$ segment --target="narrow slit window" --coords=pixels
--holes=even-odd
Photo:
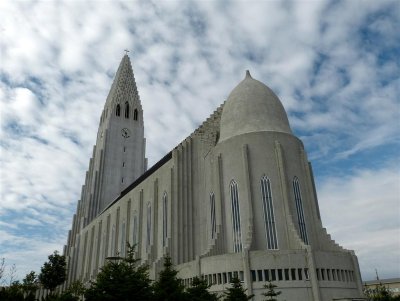
[[[122,223],[121,232],[121,243],[120,248],[121,252],[120,256],[125,257],[126,238],[125,236],[126,230],[125,222]]]
[[[284,269],[284,272],[285,280],[288,281],[290,280],[289,275],[289,269]]]
[[[241,252],[242,250],[241,226],[239,202],[237,183],[233,180],[232,179],[230,186],[231,208],[232,214],[233,236],[233,249],[235,253]]]
[[[265,281],[270,281],[269,270],[267,269],[264,270],[264,275]]]
[[[258,281],[263,281],[263,273],[262,272],[264,271],[261,270],[257,270]]]
[[[138,222],[138,220],[136,212],[135,211],[133,218],[133,225],[132,234],[133,232],[132,242],[134,246],[137,245],[138,241],[137,240]]]
[[[302,274],[303,276],[302,271],[302,270],[300,267],[298,270],[298,279],[301,280],[302,280]]]
[[[146,238],[146,250],[149,251],[149,249],[151,241],[151,205],[152,204],[148,203],[147,210],[147,217]]]
[[[164,192],[163,197],[163,246],[166,246],[167,236],[168,219],[167,221],[168,214],[168,199],[167,194],[168,193]]]
[[[278,249],[278,246],[276,230],[274,214],[271,188],[270,179],[265,176],[263,176],[261,180],[261,187],[263,207],[263,212],[264,216],[267,246],[268,249]]]
[[[129,113],[129,108],[130,110],[129,105],[129,104],[127,101],[125,104],[125,118],[127,118],[128,119],[130,114]]]
[[[215,206],[215,196],[213,192],[211,193],[210,194],[210,212],[211,230],[211,238],[214,239],[216,234],[216,223]]]
[[[255,270],[251,270],[251,274],[252,282],[255,282],[256,280],[256,271]]]
[[[278,274],[278,280],[281,281],[283,280],[283,276],[282,269],[279,269],[277,270]]]
[[[112,228],[111,241],[111,256],[116,256],[115,243],[115,226],[114,224]]]
[[[117,104],[116,109],[116,116],[120,116],[121,110],[120,104]]]
[[[297,177],[294,177],[293,182],[293,187],[295,199],[296,209],[298,221],[299,230],[301,238],[305,244],[308,244],[308,239],[306,227],[304,214],[301,194],[299,181]]]
[[[271,281],[276,281],[276,271],[277,270],[273,269],[271,271]]]
[[[291,271],[291,280],[296,280],[296,269],[292,268]]]
[[[133,116],[135,121],[138,120],[138,110],[136,109],[134,109],[134,116]]]

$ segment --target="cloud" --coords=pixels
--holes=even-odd
[[[314,164],[317,181],[323,181],[321,199],[330,193],[337,199],[345,198],[350,192],[358,217],[363,217],[375,226],[394,219],[393,215],[380,215],[372,219],[374,212],[362,209],[365,199],[360,183],[373,188],[372,173],[380,174],[377,191],[396,191],[396,182],[381,183],[387,177],[398,178],[392,169],[384,167],[396,160],[400,139],[399,72],[398,53],[400,49],[397,30],[399,25],[399,1],[318,1],[250,2],[234,1],[185,3],[181,1],[154,2],[98,1],[77,2],[73,1],[0,1],[0,59],[1,63],[0,78],[0,196],[0,210],[3,256],[18,261],[20,271],[38,270],[39,266],[54,249],[60,250],[65,242],[95,141],[100,114],[124,49],[129,49],[143,107],[149,164],[153,164],[186,137],[224,101],[236,84],[242,80],[246,69],[250,69],[253,77],[269,85],[280,97],[288,113],[292,128],[303,141]],[[359,237],[359,245],[353,245],[358,250],[363,271],[370,275],[367,268],[375,264],[366,244],[368,236],[358,218],[347,217]],[[329,231],[347,248],[349,239],[334,220],[327,218]],[[393,235],[393,227],[382,229],[382,244],[388,247],[386,236]],[[391,205],[400,196],[390,194]],[[322,204],[322,213],[332,210]],[[347,174],[346,183],[339,177]],[[26,234],[35,235],[35,242]],[[36,259],[28,262],[33,253]],[[376,206],[368,201],[369,208]]]
[[[365,169],[356,170],[352,173],[342,177],[332,176],[325,178],[319,187],[319,200],[323,224],[338,243],[346,248],[355,250],[359,260],[363,277],[366,280],[374,278],[376,268],[382,278],[388,278],[400,274],[400,259],[397,251],[400,249],[400,188],[399,184],[400,176],[397,162],[392,163],[377,170]]]

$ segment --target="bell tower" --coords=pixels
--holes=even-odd
[[[145,146],[143,112],[129,56],[125,54],[121,61],[101,115],[96,144],[93,149],[93,153],[86,176],[85,184],[82,189],[81,201],[83,214],[81,226],[85,226],[113,202],[126,187],[143,174],[147,167],[147,160],[145,156]]]

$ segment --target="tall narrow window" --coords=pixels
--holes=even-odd
[[[120,116],[121,110],[120,104],[117,104],[116,109],[116,116]]]
[[[138,241],[137,237],[138,225],[138,220],[136,210],[133,217],[133,225],[132,234],[133,232],[132,242],[134,246],[137,245]]]
[[[241,252],[242,250],[241,228],[240,213],[239,204],[238,191],[237,184],[233,179],[230,184],[230,188],[231,206],[232,214],[233,236],[233,248],[235,253]]]
[[[163,197],[163,246],[167,245],[166,244],[167,237],[168,223],[168,199],[167,194],[168,193],[164,192]]]
[[[300,234],[300,235],[302,239],[305,244],[308,244],[308,240],[305,221],[303,208],[301,194],[300,188],[299,181],[297,177],[294,177],[293,182],[293,187],[295,199],[296,209]]]
[[[277,237],[273,206],[272,194],[271,190],[270,179],[265,176],[261,177],[261,189],[262,195],[263,209],[265,225],[267,244],[267,249],[278,249]]]
[[[115,256],[116,255],[115,250],[115,226],[114,224],[112,228],[111,243],[111,256]]]
[[[121,228],[121,232],[120,249],[120,256],[125,257],[126,238],[125,236],[126,234],[125,222],[123,222]]]
[[[152,204],[148,203],[147,210],[147,217],[146,240],[146,250],[149,251],[149,247],[151,242],[151,205]]]
[[[136,108],[134,111],[134,120],[138,120],[138,111]]]
[[[215,207],[215,196],[213,192],[211,193],[210,194],[210,212],[211,230],[211,238],[214,239],[216,234],[216,224]]]
[[[125,104],[125,118],[129,118],[129,104],[127,101]]]

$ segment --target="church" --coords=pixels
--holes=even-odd
[[[230,93],[228,98],[198,128],[149,169],[145,153],[145,145],[143,111],[129,56],[123,55],[100,118],[96,144],[93,151],[64,251],[67,261],[68,271],[64,289],[77,279],[86,282],[94,279],[108,257],[126,256],[126,241],[137,246],[137,256],[150,267],[150,278],[155,279],[163,266],[163,255],[169,254],[185,286],[190,286],[194,276],[204,277],[211,286],[209,290],[220,293],[229,288],[232,277],[238,277],[249,294],[255,294],[253,300],[262,300],[266,281],[272,281],[282,293],[278,300],[294,301],[299,300],[328,301],[335,300],[360,300],[362,296],[362,285],[358,261],[353,251],[344,249],[333,240],[322,225],[312,168],[301,140],[293,134],[284,108],[280,100],[270,88],[252,77],[248,71],[243,79]]]

